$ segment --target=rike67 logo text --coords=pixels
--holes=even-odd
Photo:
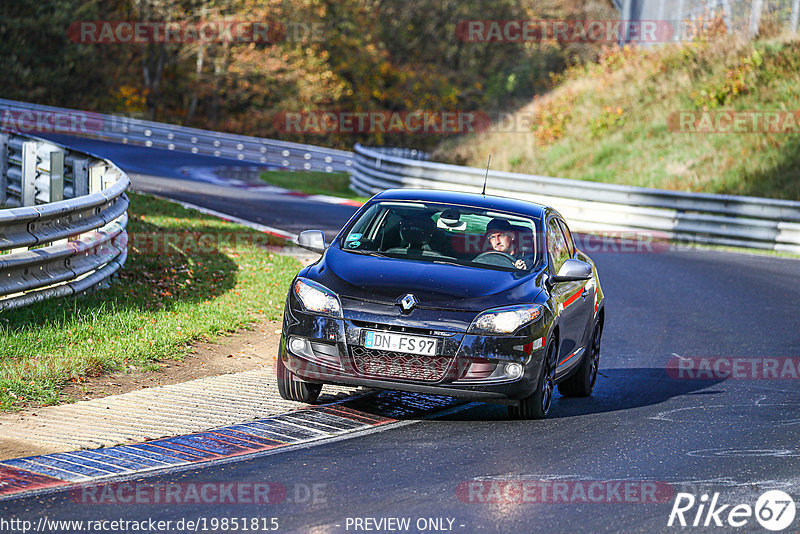
[[[781,490],[770,490],[761,495],[756,502],[754,507],[747,503],[731,504],[719,504],[719,493],[714,493],[710,500],[708,495],[704,494],[698,499],[690,493],[677,493],[668,521],[667,526],[685,526],[703,527],[716,526],[721,527],[725,526],[738,528],[749,524],[753,517],[764,528],[771,531],[779,531],[788,528],[794,520],[796,511],[795,503],[791,496]]]

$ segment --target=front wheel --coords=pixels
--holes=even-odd
[[[587,352],[575,374],[563,382],[559,384],[559,392],[566,397],[587,397],[591,395],[596,379],[599,366],[600,344],[602,335],[603,325],[599,317],[595,322],[590,342],[587,348]]]
[[[285,367],[282,357],[279,355],[277,359],[276,372],[279,395],[284,399],[311,404],[316,401],[322,389],[322,384],[314,384],[302,381],[293,373]]]
[[[521,400],[519,406],[508,406],[508,412],[510,417],[514,419],[542,419],[546,417],[551,405],[554,391],[555,368],[552,364],[555,347],[557,346],[557,339],[553,336],[550,341],[540,371],[536,391],[531,395]]]

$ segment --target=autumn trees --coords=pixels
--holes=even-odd
[[[503,20],[570,17],[615,17],[609,1],[601,0],[325,0],[28,0],[0,3],[0,71],[6,82],[0,89],[0,97],[106,112],[123,113],[150,119],[233,132],[344,147],[356,142],[429,146],[437,141],[436,137],[378,132],[320,135],[313,132],[287,134],[276,119],[281,113],[328,110],[388,112],[478,110],[488,113],[508,109],[549,87],[550,73],[573,61],[589,58],[596,52],[593,46],[551,42],[484,43],[466,42],[456,34],[459,21],[488,19]],[[135,35],[132,22],[160,23],[161,33],[138,40],[125,37]],[[84,22],[97,32],[106,31],[104,42],[79,31]],[[237,33],[245,25],[260,24],[255,34]],[[172,39],[164,28],[174,28]]]

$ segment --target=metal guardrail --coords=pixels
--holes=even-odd
[[[682,241],[800,253],[800,202],[752,197],[679,192],[497,171],[489,171],[486,193],[524,199],[555,207],[578,232],[624,231],[653,231],[670,238]],[[428,188],[470,192],[481,192],[486,170],[424,161],[424,155],[408,157],[391,149],[366,147],[356,144],[355,149],[355,162],[351,171],[351,188],[361,195],[369,196],[387,188]]]
[[[217,132],[136,119],[119,115],[108,115],[8,100],[0,99],[0,126],[24,132],[48,132],[68,134],[121,143],[231,159],[298,170],[311,170],[327,172],[348,172],[353,162],[353,153],[335,149],[269,139]]]
[[[78,295],[106,284],[125,262],[127,257],[127,213],[128,201],[125,192],[130,183],[127,175],[111,162],[70,150],[45,140],[13,133],[0,133],[0,207],[7,207],[0,210],[0,310],[14,308],[58,296]]]
[[[737,33],[752,37],[758,34],[764,18],[771,17],[773,23],[778,22],[784,31],[797,33],[800,16],[800,0],[725,0],[613,0],[622,20],[657,21],[670,22],[673,26],[672,41],[692,39],[700,24],[706,24],[716,16],[721,16],[728,33]],[[633,41],[642,46],[647,46],[651,43],[625,38],[625,42]]]

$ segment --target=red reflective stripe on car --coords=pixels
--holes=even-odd
[[[583,290],[584,289],[580,289],[570,297],[564,304],[564,308],[568,307],[570,305],[580,297]]]
[[[557,364],[560,365],[561,365],[566,362],[578,353],[576,352],[578,351],[574,352],[566,358]]]

